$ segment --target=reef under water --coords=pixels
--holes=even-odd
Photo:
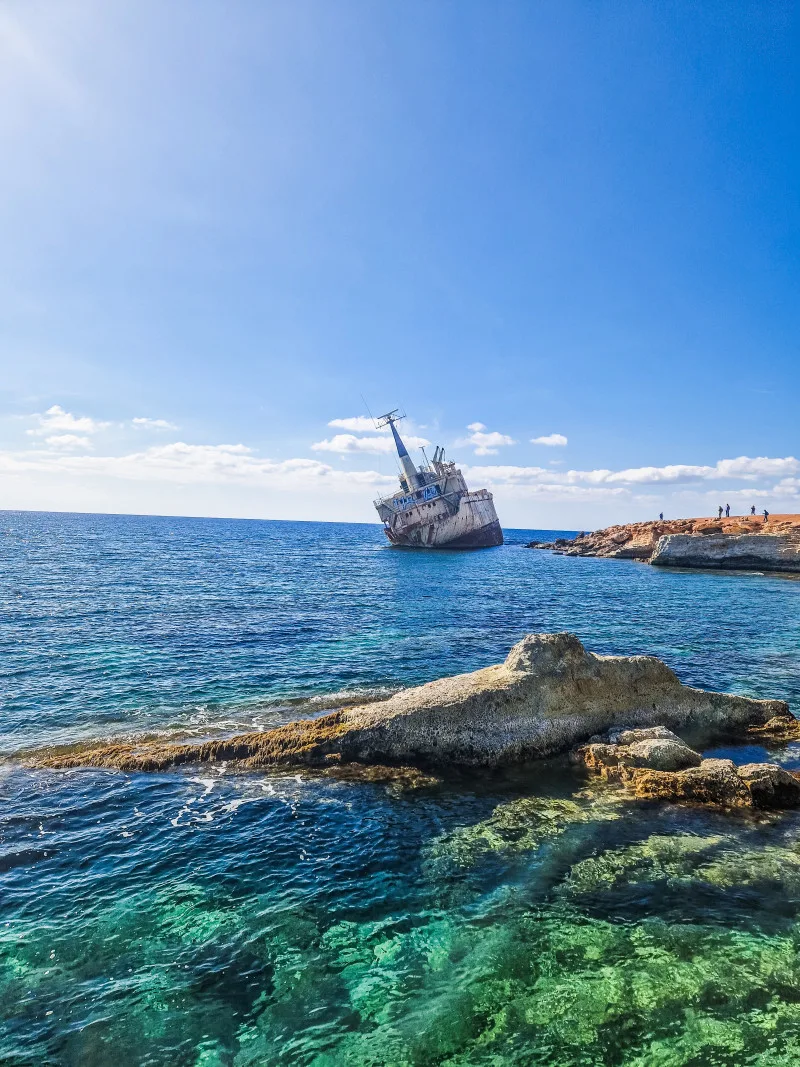
[[[86,812],[51,816],[17,860],[51,868],[38,905],[4,923],[0,945],[0,1004],[3,1063],[262,1065],[407,1065],[548,1064],[581,1065],[796,1064],[800,1055],[800,817],[796,812],[769,815],[637,802],[602,783],[587,786],[564,769],[523,769],[468,785],[458,779],[404,792],[378,784],[276,776],[131,776],[123,789],[128,803],[105,809],[122,784],[109,771],[74,774],[66,791],[86,788],[83,775],[101,777],[87,787],[107,840],[75,871],[67,861],[87,833]],[[237,864],[237,848],[256,834],[263,845],[262,859],[251,846]],[[88,888],[78,909],[68,903],[76,877]],[[131,892],[118,892],[120,873]]]

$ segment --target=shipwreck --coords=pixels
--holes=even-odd
[[[426,464],[415,466],[395,425],[403,416],[395,409],[378,419],[378,427],[389,427],[393,435],[401,468],[399,492],[375,501],[375,507],[384,524],[384,532],[393,545],[417,548],[469,549],[497,546],[503,544],[503,533],[494,506],[492,494],[487,489],[469,490],[463,475],[454,462],[445,459],[445,450],[437,445],[430,463],[424,453]]]

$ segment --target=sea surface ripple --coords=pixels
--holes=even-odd
[[[391,550],[373,525],[0,512],[0,1063],[14,1065],[253,1067],[260,1064],[373,1065],[565,1064],[576,1065],[790,1064],[800,1060],[800,821],[792,814],[755,823],[703,810],[614,804],[558,772],[526,767],[500,775],[453,775],[438,789],[417,791],[289,774],[244,774],[223,766],[152,775],[27,770],[19,757],[40,747],[127,736],[202,738],[261,728],[496,661],[526,632],[571,630],[594,652],[659,655],[690,685],[786,700],[800,715],[800,581],[768,575],[661,571],[631,562],[568,558],[522,548],[526,541],[559,533],[510,530],[503,548],[468,553]],[[793,768],[800,760],[793,747],[771,754]],[[725,751],[738,760],[765,757],[761,749]]]

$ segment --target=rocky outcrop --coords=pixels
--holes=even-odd
[[[559,539],[553,542],[531,542],[527,547],[553,550],[556,554],[637,560],[661,566],[742,569],[800,572],[800,516],[772,516],[766,524],[761,517],[740,517],[728,519],[692,519],[636,523],[580,534],[574,539]]]
[[[732,761],[721,759],[701,760],[699,767],[676,772],[670,772],[641,769],[626,776],[624,783],[627,789],[640,799],[678,801],[686,801],[701,804],[708,804],[730,808],[741,807],[754,807],[752,797],[744,781],[740,778]]]
[[[610,731],[606,737],[592,739],[590,743],[571,752],[571,760],[608,779],[620,780],[626,768],[646,768],[664,771],[676,771],[699,765],[702,757],[671,731],[662,726],[640,729],[625,728]]]
[[[748,728],[748,736],[754,741],[764,744],[782,744],[800,740],[800,722],[793,716],[779,716],[762,724],[753,725]]]
[[[797,776],[776,764],[768,763],[740,765],[736,772],[746,784],[749,790],[755,807],[764,808],[800,808],[800,782]]]
[[[674,734],[662,727],[643,730],[632,729],[612,731],[573,751],[572,760],[608,780],[617,781],[638,798],[652,800],[684,801],[734,808],[786,809],[800,807],[800,779],[776,764],[765,763],[737,766],[729,759],[704,759]]]
[[[578,638],[570,633],[529,635],[513,647],[504,663],[403,691],[389,699],[282,726],[270,731],[196,745],[172,745],[159,742],[105,746],[43,756],[34,761],[41,766],[102,766],[153,771],[193,761],[235,761],[246,767],[293,764],[328,766],[338,763],[493,766],[568,752],[573,745],[617,726],[667,726],[710,737],[740,733],[752,724],[790,717],[786,703],[709,692],[682,685],[672,670],[654,657],[601,656],[586,651]]]

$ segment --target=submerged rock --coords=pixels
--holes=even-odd
[[[427,849],[427,862],[449,863],[459,867],[472,866],[489,855],[506,857],[537,849],[545,842],[561,836],[572,826],[609,821],[619,818],[621,814],[609,804],[604,805],[595,798],[562,799],[544,796],[520,798],[498,805],[489,817],[475,824],[459,827],[433,840]]]
[[[494,766],[567,752],[576,744],[615,727],[668,726],[710,736],[741,734],[748,726],[791,717],[786,703],[709,692],[682,685],[672,670],[655,657],[602,656],[586,651],[576,635],[562,634],[529,634],[513,647],[504,663],[402,691],[388,699],[285,725],[269,731],[199,744],[175,745],[162,742],[108,745],[33,758],[34,765],[57,767],[95,766],[135,770],[158,770],[188,762],[233,761],[244,767],[296,764],[329,766],[333,763]],[[639,750],[657,752],[662,762],[679,759],[677,748],[662,744]],[[637,742],[652,740],[681,745],[680,739],[654,734]]]

